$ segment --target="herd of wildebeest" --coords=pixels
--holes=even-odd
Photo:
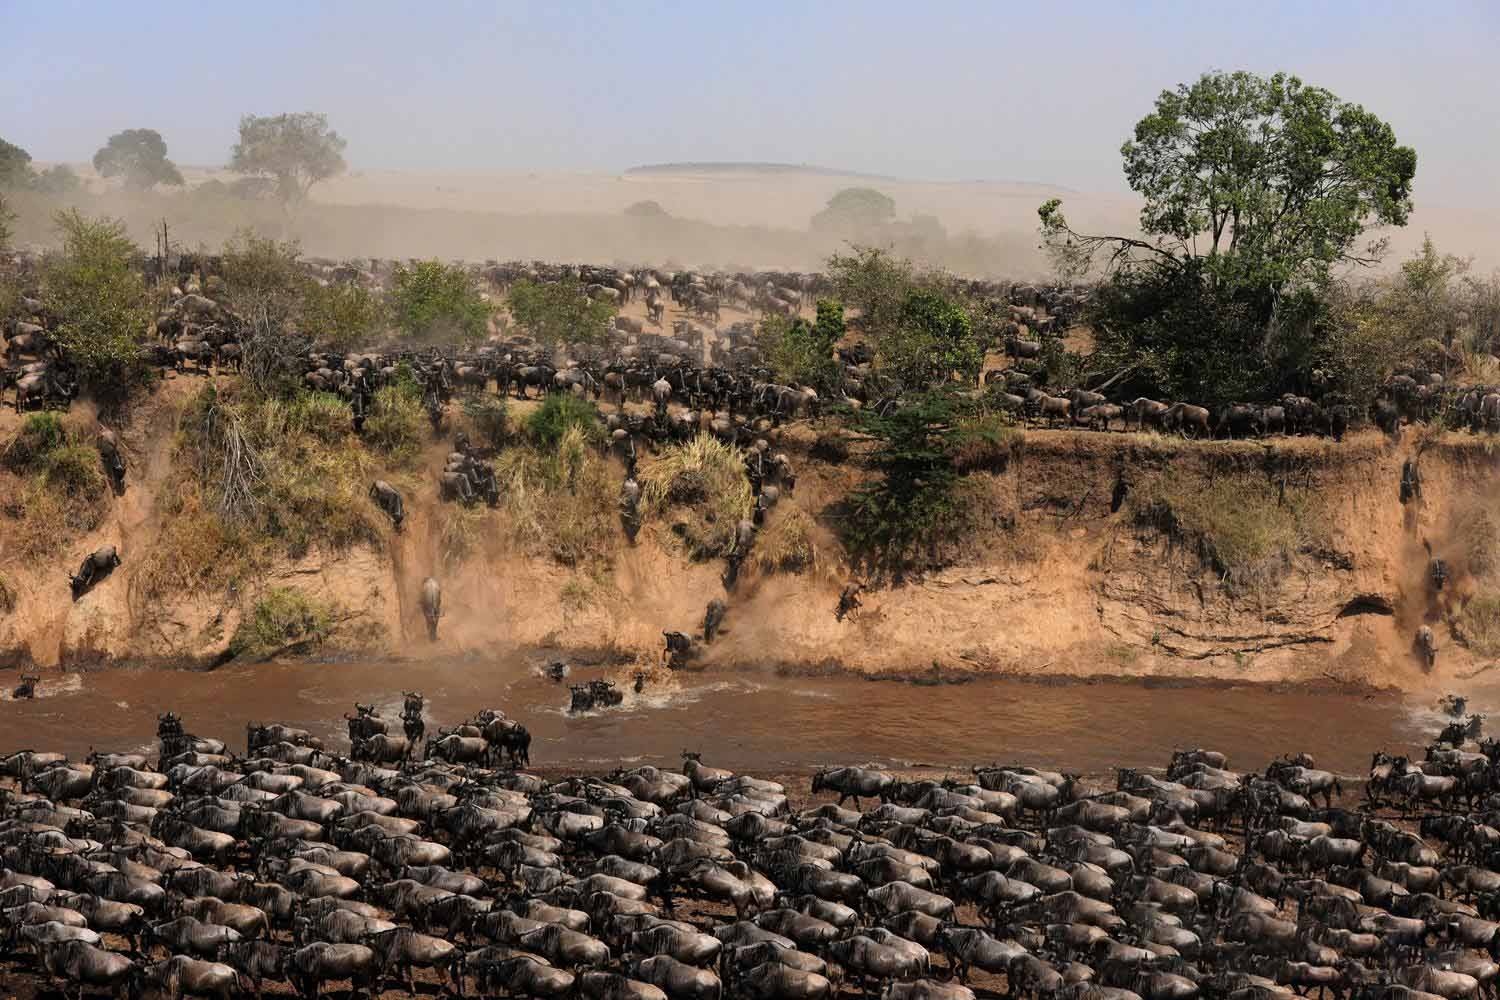
[[[454,391],[494,389],[499,393],[570,391],[622,401],[634,397],[655,402],[657,413],[619,424],[633,435],[657,438],[703,430],[723,436],[744,432],[758,419],[774,421],[819,413],[831,404],[890,405],[904,390],[873,365],[869,348],[859,343],[839,348],[839,379],[831,400],[806,386],[778,384],[765,366],[750,319],[720,327],[723,306],[763,315],[794,315],[831,290],[825,275],[778,272],[733,273],[532,263],[472,265],[473,278],[497,299],[518,279],[543,282],[577,278],[584,293],[617,306],[644,301],[646,320],[617,316],[607,345],[545,350],[525,336],[497,337],[472,351],[394,351],[340,355],[308,349],[302,357],[307,387],[339,393],[350,403],[358,427],[371,395],[405,360],[420,380],[435,424]],[[1491,387],[1450,385],[1437,373],[1415,371],[1393,374],[1372,401],[1287,394],[1278,399],[1208,408],[1184,401],[1110,398],[1089,388],[1045,385],[1044,350],[1082,317],[1090,295],[1088,287],[970,281],[966,290],[983,308],[1007,365],[984,372],[993,402],[1028,420],[1078,427],[1151,427],[1194,437],[1323,434],[1337,437],[1366,418],[1391,433],[1404,422],[1442,419],[1474,429],[1500,430],[1500,392]],[[141,353],[165,372],[238,367],[244,359],[246,322],[224,304],[223,261],[214,255],[183,255],[141,262],[148,277],[171,290],[171,304],[159,314]],[[0,391],[11,388],[16,409],[67,404],[79,387],[72,363],[50,338],[52,319],[33,288],[4,322],[6,364],[0,370]],[[384,287],[396,261],[304,262],[317,281]],[[682,316],[666,329],[666,302],[670,296]],[[23,279],[36,270],[20,257],[11,270]]]
[[[1500,742],[1479,739],[1480,718],[1449,724],[1420,761],[1376,753],[1361,795],[1303,755],[1275,760],[1262,773],[1233,771],[1220,752],[1177,751],[1163,771],[1120,768],[1106,784],[1026,766],[988,766],[934,781],[859,766],[818,770],[807,791],[709,766],[685,750],[680,771],[645,765],[598,776],[531,774],[525,729],[493,708],[424,741],[422,696],[407,692],[401,719],[409,738],[390,737],[373,705],[347,717],[352,750],[345,756],[299,727],[251,724],[243,755],[187,732],[172,713],[159,718],[157,753],[92,751],[82,763],[33,749],[0,758],[0,920],[11,977],[27,970],[66,992],[235,998],[286,984],[310,999],[336,983],[370,995],[384,990],[598,1000],[821,1000],[851,988],[893,1000],[969,1000],[973,986],[1031,1000],[1274,1000],[1312,992],[1362,1000],[1462,1000],[1494,996],[1500,952]]]

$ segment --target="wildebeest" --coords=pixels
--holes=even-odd
[[[434,577],[427,577],[423,582],[421,587],[420,600],[422,612],[427,625],[429,640],[436,642],[438,633],[438,624],[442,614],[442,604],[441,587]]]
[[[96,550],[84,558],[77,573],[69,577],[69,583],[73,598],[76,601],[97,583],[108,576],[121,562],[116,547],[111,545]]]
[[[395,531],[399,533],[402,529],[404,521],[404,506],[400,492],[389,483],[383,480],[375,480],[370,487],[370,497],[392,520]]]

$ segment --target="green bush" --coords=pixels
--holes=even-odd
[[[240,623],[230,641],[229,652],[232,657],[264,658],[294,646],[317,646],[331,634],[333,615],[328,606],[293,588],[274,587],[266,591]]]
[[[326,286],[311,282],[307,286],[302,307],[303,327],[319,345],[335,351],[346,351],[364,346],[380,338],[383,333],[386,319],[386,304],[378,292],[353,283],[332,283]]]
[[[398,380],[374,392],[364,424],[364,436],[367,443],[395,464],[404,465],[414,461],[418,455],[423,441],[426,416],[423,410],[419,389],[411,382]]]
[[[556,447],[571,428],[577,428],[589,442],[597,442],[603,439],[603,428],[598,419],[598,413],[593,404],[586,400],[567,393],[554,393],[548,395],[541,405],[527,417],[527,432],[533,443],[542,448]]]
[[[61,418],[55,412],[43,411],[28,415],[16,435],[8,444],[3,454],[4,465],[11,470],[19,473],[36,471],[47,454],[65,442],[66,434]]]
[[[146,287],[135,262],[140,253],[127,234],[124,224],[116,220],[87,218],[73,208],[56,214],[55,222],[62,239],[62,250],[44,259],[41,275],[42,299],[55,320],[50,335],[77,366],[83,386],[102,400],[119,401],[150,379],[150,371],[141,358],[140,349],[153,316]]]
[[[3,501],[3,509],[15,522],[14,550],[31,558],[51,554],[72,534],[86,532],[98,526],[108,508],[111,493],[94,443],[80,441],[70,434],[56,414],[46,412],[31,414],[0,455],[0,463],[25,481]]]
[[[484,339],[491,310],[473,278],[463,267],[447,265],[435,260],[417,262],[412,267],[398,266],[394,272],[389,299],[392,321],[406,337],[423,342],[471,344]]]
[[[507,295],[507,305],[512,319],[531,336],[547,346],[563,343],[574,344],[601,344],[606,341],[615,310],[613,306],[589,298],[580,282],[574,278],[566,278],[555,282],[539,283],[524,279],[515,283]]]

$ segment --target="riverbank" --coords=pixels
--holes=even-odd
[[[689,663],[714,675],[769,672],[788,678],[858,675],[928,685],[996,678],[1033,681],[1116,679],[1142,685],[1300,685],[1319,690],[1441,692],[1490,667],[1500,636],[1476,610],[1500,605],[1495,579],[1500,530],[1488,501],[1499,460],[1481,436],[1409,430],[1397,441],[1368,430],[1341,442],[1294,437],[1252,442],[1194,442],[1158,435],[1027,429],[1002,469],[970,474],[980,514],[938,571],[897,581],[868,581],[860,610],[842,622],[834,614],[842,587],[856,576],[837,541],[839,501],[862,474],[857,455],[838,461],[820,441],[832,426],[798,423],[771,434],[797,470],[797,486],[769,515],[763,536],[794,523],[809,555],[793,573],[749,561],[732,593],[722,589],[723,560],[694,561],[684,550],[672,510],[648,524],[631,546],[609,513],[596,559],[573,567],[519,543],[507,510],[466,512],[431,496],[449,444],[435,439],[413,468],[388,469],[369,453],[358,458],[365,475],[400,481],[408,498],[405,530],[397,535],[381,520],[376,537],[333,552],[317,547],[260,560],[252,573],[141,597],[148,555],[193,526],[167,504],[178,485],[177,419],[204,380],[180,375],[160,387],[120,435],[131,469],[125,494],[111,502],[95,528],[60,538],[45,558],[0,551],[0,669],[53,671],[135,667],[217,668],[231,661],[234,633],[268,591],[294,590],[327,612],[331,624],[320,644],[292,642],[275,654],[311,652],[320,659],[491,656],[538,648],[635,669],[659,667],[663,629],[697,634],[709,599],[725,599],[728,615],[713,645],[697,644]],[[87,551],[116,544],[124,562],[112,575],[72,603],[61,579]],[[443,582],[444,614],[437,643],[428,642],[414,595],[429,574]],[[1439,654],[1430,672],[1412,642],[1424,623],[1437,633]],[[1423,494],[1403,505],[1398,484],[1409,460],[1422,470]],[[1429,570],[1434,555],[1448,566],[1448,586],[1434,589]],[[0,437],[16,433],[16,417],[3,415]],[[521,420],[531,404],[512,404],[512,420]],[[87,430],[87,413],[65,418]]]

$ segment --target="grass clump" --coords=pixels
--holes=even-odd
[[[306,648],[318,645],[330,636],[333,626],[333,613],[327,605],[294,588],[274,587],[266,591],[240,623],[230,641],[228,652],[234,658],[265,658],[294,647]]]
[[[541,448],[556,448],[571,429],[577,429],[586,441],[596,443],[603,439],[603,427],[599,422],[596,408],[588,401],[568,393],[552,393],[527,418],[527,433],[534,444]]]
[[[1275,585],[1289,567],[1294,554],[1307,542],[1316,520],[1311,502],[1302,491],[1283,487],[1251,474],[1224,475],[1208,482],[1163,474],[1131,491],[1126,505],[1137,526],[1152,528],[1193,549],[1204,566],[1218,574],[1225,585],[1234,590],[1248,590]]]
[[[799,573],[816,568],[819,561],[819,551],[815,541],[816,525],[813,517],[799,506],[782,504],[768,519],[770,523],[759,535],[751,551],[751,562],[764,573]]]
[[[442,507],[439,543],[439,554],[444,567],[451,570],[461,565],[478,552],[483,551],[494,533],[494,512],[479,506],[467,506],[460,504],[447,504]]]
[[[532,554],[547,556],[564,565],[578,566],[607,561],[618,529],[616,521],[618,484],[603,458],[588,440],[581,426],[570,426],[552,450],[533,445],[512,448],[503,453],[496,472],[501,484],[502,504],[510,522],[510,530],[514,543]]]
[[[14,537],[6,548],[33,559],[51,554],[70,536],[92,530],[102,521],[110,502],[110,490],[96,448],[68,429],[55,413],[32,413],[0,454],[0,464],[22,481],[14,488],[5,491],[2,510],[14,521]]]
[[[1019,456],[1025,444],[1025,432],[1002,413],[978,414],[958,421],[947,448],[954,470],[962,475],[978,471],[1003,472],[1012,460]]]
[[[648,517],[674,517],[673,530],[686,545],[694,558],[726,557],[733,548],[736,526],[741,519],[749,517],[753,506],[753,494],[740,450],[702,433],[688,442],[673,445],[641,465],[642,511]]]
[[[420,390],[413,380],[399,377],[390,384],[381,388],[374,393],[364,425],[364,436],[369,445],[397,465],[409,465],[418,457],[424,438],[424,423],[426,416],[423,410]]]
[[[1500,592],[1480,592],[1469,598],[1464,604],[1457,617],[1458,631],[1467,647],[1479,655],[1489,657],[1500,656]]]
[[[461,403],[461,411],[471,427],[476,441],[491,448],[498,450],[510,442],[511,430],[509,409],[505,399],[483,392],[474,392],[463,395]]]

